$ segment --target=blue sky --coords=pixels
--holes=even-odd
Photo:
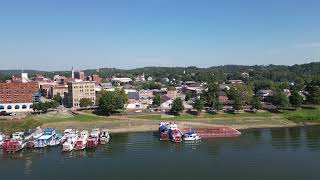
[[[30,69],[53,70],[68,70],[73,66],[80,69],[103,67],[132,68],[147,66],[194,66],[205,67],[228,64],[243,64],[247,65],[262,64],[297,64],[320,60],[320,1],[316,0],[269,0],[265,1],[249,0],[115,0],[20,0],[0,0],[0,69]]]

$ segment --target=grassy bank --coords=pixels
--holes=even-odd
[[[272,116],[272,113],[268,112],[259,112],[257,113],[249,113],[229,114],[224,113],[214,114],[210,114],[204,113],[200,115],[182,114],[178,116],[171,117],[158,115],[145,115],[129,116],[129,118],[136,118],[148,120],[165,120],[184,121],[200,120],[211,119],[225,119],[223,118],[230,119],[240,118],[251,117],[261,117],[268,118]]]
[[[97,116],[93,114],[85,114],[73,115],[69,113],[58,113],[50,112],[46,114],[34,115],[32,115],[22,120],[12,120],[0,121],[0,130],[1,132],[10,133],[17,131],[24,131],[29,129],[33,129],[39,126],[42,126],[46,124],[67,122],[76,123],[88,122],[88,123],[92,122],[103,121],[111,121],[115,120],[115,119],[108,117],[103,117]]]
[[[316,109],[312,110],[301,110],[292,112],[286,111],[288,112],[284,112],[284,115],[287,119],[296,123],[303,122],[311,122],[320,123],[320,111],[319,109]]]

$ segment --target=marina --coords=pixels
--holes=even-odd
[[[244,130],[239,138],[204,138],[199,141],[191,141],[183,143],[173,143],[169,141],[159,141],[159,135],[152,133],[134,133],[112,134],[111,142],[103,146],[99,145],[94,149],[86,149],[82,151],[72,151],[68,153],[61,153],[61,147],[51,147],[32,149],[27,149],[14,153],[0,152],[0,173],[9,180],[25,179],[42,179],[53,180],[58,178],[71,179],[85,180],[90,179],[131,179],[139,175],[139,179],[152,179],[156,180],[166,178],[196,179],[200,177],[211,179],[211,178],[228,180],[237,179],[258,179],[262,180],[281,179],[302,180],[300,179],[317,180],[320,174],[317,166],[320,161],[320,126],[315,127]],[[169,170],[175,169],[174,173],[161,173],[164,167]],[[191,164],[196,164],[192,169],[187,171]],[[87,173],[79,173],[81,171]]]

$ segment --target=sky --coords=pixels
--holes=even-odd
[[[320,60],[320,0],[269,0],[265,1],[247,0],[105,0],[0,0],[0,69],[17,69],[56,70],[83,69],[107,67],[112,67],[128,69],[149,66],[191,66],[206,67],[229,64],[257,65],[282,64],[286,65],[299,64]]]

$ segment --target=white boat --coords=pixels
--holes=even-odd
[[[67,138],[63,144],[62,147],[62,151],[65,152],[69,152],[73,150],[78,136],[77,133],[74,132],[74,133],[67,134],[69,135],[65,138]]]
[[[64,134],[61,139],[61,143],[63,143],[71,136],[75,136],[73,135],[78,133],[79,132],[75,129],[69,128],[70,129],[65,129],[64,132]]]
[[[186,141],[196,141],[201,140],[201,136],[195,131],[193,129],[192,131],[184,133],[183,135],[183,139]]]
[[[51,141],[54,140],[56,132],[54,128],[46,128],[44,131],[43,135],[35,140],[34,143],[34,147],[37,148],[42,148],[47,146],[50,145]]]
[[[75,143],[74,149],[77,150],[82,150],[86,148],[87,142],[89,135],[88,131],[85,130],[81,131],[81,132]]]
[[[41,137],[43,135],[44,131],[44,130],[39,127],[37,127],[35,131],[32,133],[32,137],[33,139],[37,139]]]
[[[49,144],[49,146],[56,146],[60,144],[61,143],[62,135],[60,134],[55,134],[54,138],[52,140]]]
[[[109,130],[104,128],[104,129],[101,130],[100,140],[100,144],[105,144],[109,142],[110,141],[110,137]]]
[[[4,141],[6,136],[1,132],[0,133],[0,146],[1,148]]]

